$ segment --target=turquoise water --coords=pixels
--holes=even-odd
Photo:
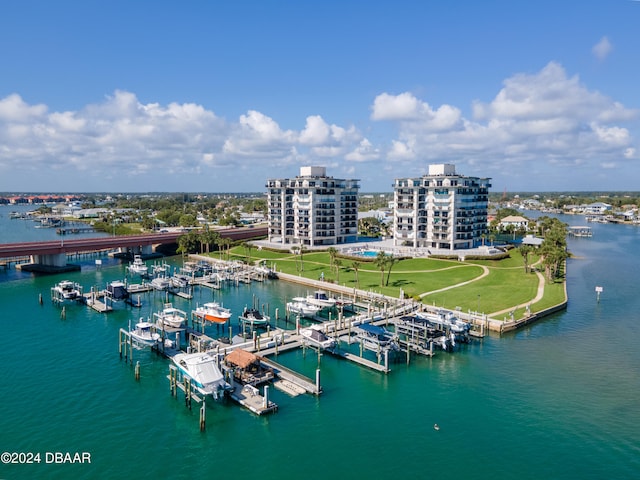
[[[0,271],[0,299],[4,377],[0,387],[0,451],[42,453],[42,464],[0,466],[0,478],[191,478],[224,476],[261,479],[346,477],[374,479],[405,475],[416,478],[538,479],[634,478],[640,470],[640,355],[639,351],[640,273],[637,250],[640,245],[640,228],[617,225],[593,225],[594,238],[568,240],[575,256],[568,265],[570,303],[567,310],[513,334],[488,337],[453,354],[440,353],[432,359],[413,357],[410,365],[397,361],[388,376],[324,355],[321,360],[323,395],[291,398],[271,387],[271,397],[281,407],[274,416],[256,417],[231,402],[207,406],[207,431],[199,432],[197,408],[187,409],[180,394],[177,399],[168,394],[168,361],[150,352],[134,353],[141,366],[141,381],[135,382],[133,368],[118,357],[117,332],[129,322],[157,310],[165,298],[159,294],[144,296],[142,309],[121,309],[105,316],[82,306],[68,306],[66,319],[60,319],[60,309],[48,302],[50,286],[64,278],[78,281],[86,287],[124,278],[124,266],[115,263],[98,270],[87,265],[82,272],[57,276],[32,276]],[[283,313],[285,300],[306,291],[300,287],[274,282],[227,289],[220,292],[196,291],[193,303],[172,298],[175,305],[188,311],[198,302],[217,299],[237,312],[254,297]],[[318,364],[317,357],[298,351],[279,355],[278,361],[312,377]],[[90,452],[91,464],[59,465],[45,463],[45,452]],[[604,286],[600,302],[596,303],[595,285]],[[566,217],[565,221],[580,224],[582,219]]]

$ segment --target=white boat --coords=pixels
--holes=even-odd
[[[323,307],[313,304],[307,302],[306,298],[302,297],[294,297],[291,302],[287,302],[286,307],[288,312],[301,315],[307,317],[312,317],[318,313]]]
[[[436,313],[422,312],[416,314],[417,318],[425,320],[433,327],[443,331],[449,331],[455,333],[456,335],[460,335],[468,333],[471,327],[470,323],[464,321],[457,317],[452,311],[440,310]]]
[[[152,346],[159,342],[161,337],[160,334],[154,331],[155,326],[152,322],[145,321],[141,318],[139,322],[135,325],[135,329],[128,331],[135,345],[141,348],[148,346]]]
[[[224,324],[231,316],[231,311],[228,309],[222,306],[217,302],[208,302],[196,308],[196,309],[193,313],[199,318],[201,318],[209,322],[220,324]]]
[[[336,345],[336,341],[325,334],[321,331],[315,328],[307,328],[299,330],[301,335],[308,344],[314,345],[322,349],[328,349],[332,348]]]
[[[160,326],[168,326],[176,328],[179,328],[184,325],[187,321],[187,314],[183,311],[173,307],[171,303],[165,303],[162,312],[156,312],[153,314],[156,319],[156,324]]]
[[[389,331],[383,327],[370,324],[362,324],[355,327],[356,335],[356,339],[361,343],[364,348],[375,352],[387,349],[395,350],[399,350],[398,339],[397,335]]]
[[[170,279],[165,276],[160,276],[153,278],[150,282],[150,283],[154,289],[162,291],[168,290],[171,284]]]
[[[244,323],[248,323],[252,325],[259,326],[266,325],[270,322],[270,317],[266,315],[261,314],[257,309],[253,308],[249,308],[245,307],[242,314],[239,318]]]
[[[141,255],[134,255],[134,259],[132,263],[131,262],[127,268],[130,273],[139,275],[144,276],[148,274],[148,268],[142,259]]]
[[[307,295],[306,300],[307,303],[318,306],[322,308],[330,308],[335,306],[337,302],[335,298],[330,298],[324,290],[316,290],[313,295]]]
[[[68,280],[64,280],[52,287],[52,298],[53,298],[59,301],[71,301],[80,299],[82,296],[82,287],[77,283]]]
[[[192,379],[192,385],[203,395],[211,395],[216,399],[222,396],[225,390],[229,389],[229,385],[225,382],[224,377],[219,368],[215,358],[206,353],[181,353],[174,356],[172,360],[181,373]]]

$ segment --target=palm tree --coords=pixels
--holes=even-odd
[[[211,244],[217,243],[217,242],[220,237],[219,233],[214,231],[209,230],[208,227],[205,231],[200,234],[200,240],[203,246],[206,244],[206,254],[210,253],[210,248]]]
[[[301,267],[301,271],[304,271],[303,256],[303,254],[306,250],[305,246],[302,243],[299,248],[300,262]]]
[[[388,286],[392,267],[398,262],[398,259],[394,257],[390,254],[387,258],[386,263],[386,267],[388,268],[387,277],[385,285]]]
[[[251,243],[247,242],[242,242],[241,246],[243,247],[248,258],[247,263],[250,264],[251,264],[251,251],[253,247],[253,246]]]
[[[327,250],[328,255],[329,253],[330,263],[330,268],[331,270],[333,266],[336,259],[336,254],[337,256],[338,250],[334,247],[329,247]]]
[[[381,279],[380,286],[382,287],[384,284],[384,276],[385,270],[387,266],[387,256],[383,251],[379,251],[375,259],[374,264],[380,269],[381,273]]]
[[[519,247],[519,250],[522,256],[524,261],[524,265],[525,273],[529,273],[529,254],[533,252],[533,248],[529,245],[524,244]]]
[[[342,265],[342,260],[338,259],[337,258],[334,262],[334,266],[336,274],[336,283],[339,283],[339,274],[340,268]]]
[[[230,250],[232,242],[233,241],[229,238],[224,238],[224,243],[226,247],[226,254],[227,262],[230,258]]]
[[[222,260],[223,245],[224,246],[225,245],[225,241],[228,240],[219,236],[218,237],[215,242],[217,246],[219,252],[220,260]]]
[[[298,264],[298,253],[300,249],[300,246],[296,245],[295,245],[291,247],[291,251],[293,254],[295,263],[296,271],[299,271]]]
[[[359,288],[359,283],[358,272],[361,265],[361,263],[357,261],[353,261],[355,262],[352,262],[352,267],[354,271],[355,275],[356,288],[360,289]]]

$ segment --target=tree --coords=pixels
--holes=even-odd
[[[532,253],[533,249],[531,245],[528,245],[524,244],[519,247],[519,250],[522,256],[524,263],[524,265],[525,273],[529,273],[529,254]]]
[[[220,238],[220,234],[217,232],[209,230],[208,227],[205,231],[200,234],[201,243],[206,246],[206,252],[210,254],[210,246],[213,244],[217,244],[218,239]]]
[[[380,269],[381,273],[381,277],[380,286],[382,287],[384,284],[384,276],[385,270],[387,266],[387,256],[383,251],[379,251],[375,259],[374,264]]]
[[[356,288],[359,288],[359,283],[358,272],[361,265],[361,263],[357,261],[353,261],[355,262],[352,262],[352,267],[354,271],[355,275]]]
[[[250,264],[251,264],[251,251],[253,247],[253,246],[251,243],[247,242],[242,242],[241,246],[243,247],[248,258],[247,263]]]
[[[224,238],[224,244],[226,247],[226,254],[227,262],[230,258],[230,250],[232,242],[233,241],[229,238]]]
[[[387,276],[385,285],[388,286],[391,272],[392,268],[398,261],[398,259],[391,255],[388,255],[386,261],[386,266],[388,270],[387,272]]]
[[[178,253],[187,254],[196,252],[199,242],[198,234],[193,231],[179,237],[178,238],[178,244],[179,246],[177,250]]]
[[[301,267],[301,271],[304,271],[303,256],[303,255],[306,250],[305,246],[302,243],[299,248],[300,262]]]
[[[545,267],[545,274],[548,282],[552,282],[559,274],[561,264],[566,258],[566,243],[567,225],[556,218],[541,217],[539,225],[544,233],[544,239],[540,247],[540,252],[542,256],[542,262]]]
[[[332,269],[335,261],[338,251],[335,247],[329,247],[327,250],[328,255],[329,253],[330,265],[330,269]]]
[[[334,267],[336,275],[336,283],[339,283],[339,274],[340,268],[342,265],[342,260],[340,259],[336,259],[334,262]]]

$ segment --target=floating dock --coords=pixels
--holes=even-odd
[[[258,415],[262,415],[277,411],[278,405],[268,399],[268,386],[264,386],[265,395],[261,395],[256,387],[249,385],[242,385],[236,384],[229,395],[231,399]]]

